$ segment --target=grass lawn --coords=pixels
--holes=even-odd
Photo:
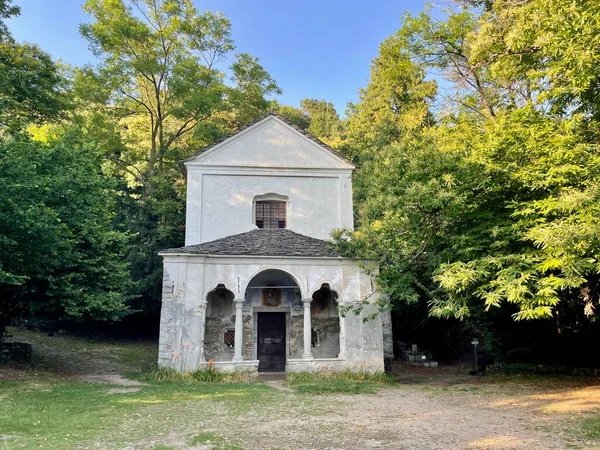
[[[218,450],[281,449],[448,448],[530,449],[600,448],[600,387],[598,380],[562,377],[471,377],[441,370],[416,371],[410,368],[397,375],[399,382],[383,375],[373,377],[345,372],[334,377],[299,374],[279,382],[227,383],[197,382],[204,377],[171,377],[168,372],[149,372],[155,369],[156,343],[71,336],[48,336],[39,332],[11,330],[16,339],[34,344],[33,364],[0,366],[0,449],[98,449],[214,449]],[[126,384],[95,383],[83,382],[89,374],[112,374]],[[115,374],[127,374],[129,382]]]
[[[209,412],[226,410],[226,416],[232,419],[251,410],[262,410],[279,401],[281,393],[262,384],[154,383],[134,388],[101,384],[47,380],[43,382],[5,382],[0,384],[0,420],[1,434],[16,437],[4,439],[4,445],[11,447],[60,449],[79,448],[95,442],[106,448],[121,448],[132,442],[145,442],[151,447],[154,440],[170,440],[169,435],[175,433],[177,443],[181,440],[192,442],[199,428],[191,427],[197,420]],[[147,443],[147,436],[153,436]]]

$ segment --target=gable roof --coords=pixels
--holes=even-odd
[[[340,153],[307,131],[302,129],[294,124],[285,117],[274,111],[270,111],[240,127],[230,134],[215,141],[211,144],[203,148],[188,158],[182,161],[181,166],[185,167],[184,164],[189,161],[192,161],[200,156],[204,156],[212,150],[229,140],[269,118],[273,117],[282,122],[287,126],[319,146],[322,149],[326,151],[344,163],[353,167],[355,167],[355,165]]]
[[[341,255],[331,248],[328,242],[300,234],[287,229],[256,229],[251,231],[222,238],[204,243],[177,248],[162,250],[161,254],[171,254],[176,253],[212,255],[236,255],[259,256],[290,256],[313,257],[337,257]]]

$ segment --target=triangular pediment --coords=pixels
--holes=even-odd
[[[340,169],[354,169],[353,165],[348,161],[331,149],[306,133],[302,132],[275,115],[269,115],[200,153],[184,162],[187,167],[199,165],[206,166],[261,167]]]

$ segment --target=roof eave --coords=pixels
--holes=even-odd
[[[191,256],[198,257],[221,258],[225,258],[264,259],[271,259],[275,258],[280,259],[317,259],[340,260],[360,260],[360,259],[341,256],[306,256],[292,255],[288,256],[276,255],[246,255],[224,254],[198,253],[184,252],[171,252],[162,251],[158,252],[158,256]]]

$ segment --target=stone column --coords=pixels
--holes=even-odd
[[[302,300],[304,307],[303,335],[304,346],[303,355],[303,359],[313,359],[312,350],[312,339],[311,316],[311,306],[312,298],[304,298]]]
[[[245,299],[243,298],[236,298],[234,301],[236,310],[235,323],[234,346],[234,353],[233,362],[239,362],[243,361],[243,320],[243,316],[242,312]]]

